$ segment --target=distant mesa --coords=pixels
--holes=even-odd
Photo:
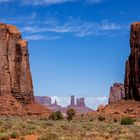
[[[71,98],[70,103],[71,104],[66,107],[61,107],[63,106],[58,105],[56,99],[54,103],[50,103],[52,102],[50,97],[44,96],[40,97],[42,96],[35,96],[35,101],[41,103],[41,104],[46,106],[48,108],[53,111],[58,111],[58,110],[64,113],[66,112],[68,108],[73,108],[78,112],[76,113],[82,114],[80,113],[85,113],[93,111],[93,110],[86,106],[85,103],[85,98],[77,98],[76,100],[76,104],[75,101],[75,96],[72,95]]]
[[[21,34],[19,30],[15,26],[2,23],[0,23],[0,75],[0,115],[20,115],[18,116],[25,115],[40,115],[44,114],[48,112],[48,110],[41,105],[38,104],[34,102],[34,94],[33,89],[32,78],[30,69],[29,58],[28,48],[27,46],[28,44],[26,40],[22,40]]]

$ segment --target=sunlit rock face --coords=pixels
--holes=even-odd
[[[125,76],[125,87],[126,99],[131,99],[140,100],[140,22],[136,22],[131,25],[131,29],[130,40],[131,52],[129,57],[126,63]]]
[[[11,95],[20,102],[24,104],[28,104],[35,101],[34,100],[33,89],[31,71],[30,73],[29,57],[27,45],[28,44],[26,40],[22,40],[20,31],[14,26],[1,23],[0,24],[0,94],[1,96],[6,95]]]

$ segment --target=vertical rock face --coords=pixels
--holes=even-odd
[[[110,89],[109,99],[108,103],[111,104],[117,102],[117,101],[125,98],[125,93],[124,84],[120,83],[114,83],[112,87]]]
[[[27,41],[26,40],[22,40],[20,31],[14,26],[10,25],[5,25],[7,24],[0,23],[0,95],[11,95],[19,101],[24,104],[28,104],[29,103],[34,102],[33,90],[32,79],[30,69],[29,61],[29,57],[27,45]]]
[[[71,99],[71,101],[70,106],[73,107],[75,106],[75,98],[72,94]]]
[[[126,63],[125,76],[125,87],[126,99],[131,99],[140,100],[140,22],[138,22],[133,24],[132,23],[131,28],[130,41],[131,51],[130,55]]]

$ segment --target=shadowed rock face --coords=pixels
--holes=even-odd
[[[138,22],[133,24],[132,23],[131,28],[130,41],[131,51],[130,55],[126,63],[125,78],[125,87],[126,99],[131,99],[140,100],[140,22]]]
[[[0,24],[0,95],[10,95],[14,96],[14,98],[21,102],[21,103],[26,104],[33,102],[34,102],[33,90],[32,79],[30,69],[29,61],[29,57],[27,45],[27,41],[26,40],[22,40],[20,31],[14,26],[1,23]]]

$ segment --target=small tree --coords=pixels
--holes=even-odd
[[[123,118],[121,120],[121,125],[133,125],[135,121],[134,119],[127,117]]]
[[[63,119],[63,114],[59,111],[55,111],[57,112],[52,112],[49,117],[49,119],[54,120],[59,120]]]
[[[67,120],[70,121],[76,116],[76,112],[73,108],[69,108],[67,111]]]

